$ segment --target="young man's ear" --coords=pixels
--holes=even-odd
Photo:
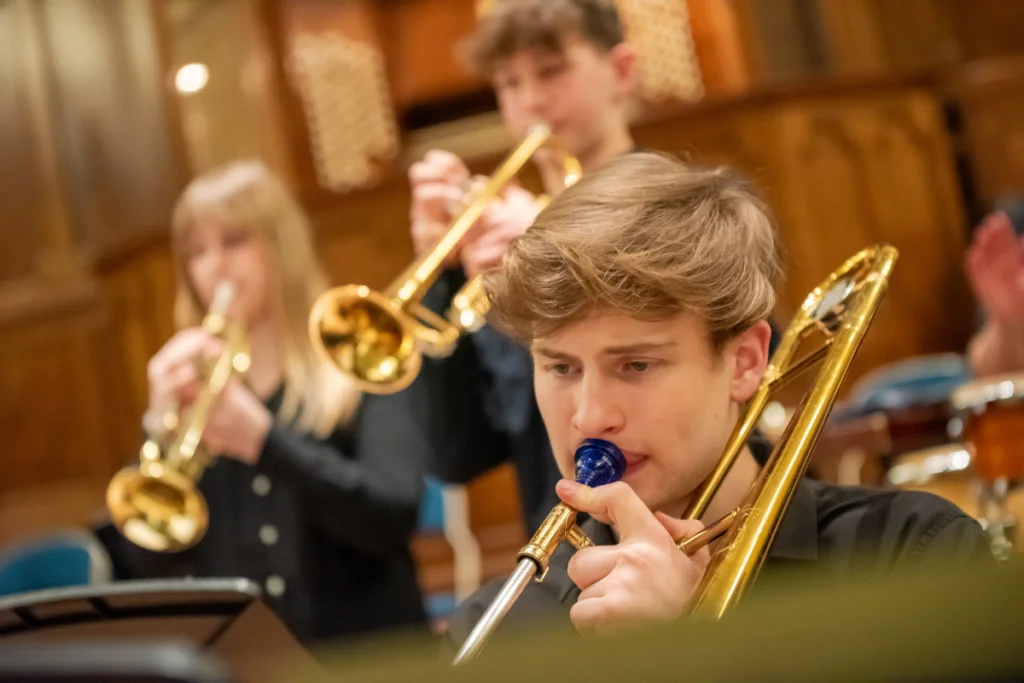
[[[738,335],[728,343],[728,349],[734,360],[731,381],[731,396],[734,401],[741,402],[748,400],[756,391],[765,372],[769,359],[769,346],[771,335],[771,327],[767,321],[761,321]]]
[[[637,63],[638,57],[636,52],[628,42],[621,42],[609,50],[609,59],[615,74],[619,93],[626,95],[630,94],[635,90],[638,80]]]

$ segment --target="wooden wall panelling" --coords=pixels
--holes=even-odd
[[[902,71],[939,68],[955,63],[1008,55],[1024,51],[1024,43],[1017,30],[1024,20],[1024,4],[1013,0],[877,0],[815,0],[820,7],[827,41],[833,56],[832,71],[836,73],[861,73]]]
[[[161,5],[168,55],[167,90],[180,113],[188,155],[190,175],[196,175],[212,167],[243,158],[260,158],[287,181],[294,181],[293,160],[283,133],[277,84],[273,77],[279,57],[268,47],[267,30],[259,6],[248,0],[175,0]],[[181,92],[173,84],[178,69],[190,64],[202,64],[210,75],[204,87],[194,92]]]
[[[3,218],[0,222],[0,281],[28,278],[38,274],[43,254],[69,253],[73,240],[52,128],[52,107],[48,78],[48,60],[39,5],[26,0],[0,4],[0,83],[5,94],[0,100],[0,202]]]
[[[469,512],[470,524],[473,529],[481,549],[481,573],[483,582],[507,574],[514,568],[516,555],[528,539],[523,521],[521,505],[518,496],[517,474],[513,465],[506,463],[476,479],[467,486],[470,508]]]
[[[322,204],[311,208],[311,215],[317,232],[318,254],[324,263],[332,282],[339,284],[360,283],[379,289],[386,287],[414,259],[409,228],[409,212],[410,190],[403,178],[395,178],[375,188],[364,190],[333,204]]]
[[[1024,4],[1009,0],[828,0],[743,0],[734,4],[741,24],[744,28],[745,45],[758,83],[786,82],[820,72],[838,75],[878,74],[940,68],[954,63],[1024,51],[1024,43],[1016,29],[1024,19]]]
[[[768,161],[765,157],[764,143],[759,137],[759,132],[748,114],[738,107],[734,109],[727,107],[696,108],[693,112],[680,117],[654,122],[638,127],[634,132],[635,138],[640,146],[662,151],[699,165],[722,165],[735,169],[763,190],[771,184],[765,176]]]
[[[103,475],[108,436],[103,427],[101,398],[104,379],[97,370],[96,354],[101,352],[98,334],[101,322],[93,305],[83,300],[80,307],[51,318],[38,318],[28,321],[16,330],[6,329],[0,337],[0,382],[3,386],[0,426],[6,437],[4,476],[0,480],[0,493],[42,482],[68,478],[97,478]]]
[[[174,296],[173,274],[168,245],[164,239],[151,243],[121,262],[101,264],[101,275],[108,306],[108,324],[104,332],[105,352],[96,359],[108,380],[106,427],[111,436],[111,447],[105,461],[107,472],[111,474],[137,455],[140,444],[142,415],[148,405],[148,386],[146,370],[148,361],[173,335],[172,313]]]
[[[889,70],[911,70],[926,69],[956,62],[964,58],[965,49],[950,0],[902,0],[898,3],[884,0],[869,0],[878,22],[880,33],[885,43],[888,59],[886,65]]]
[[[61,164],[66,173],[72,211],[80,240],[97,247],[164,224],[182,177],[178,149],[166,112],[159,52],[153,33],[153,2],[119,2],[115,0],[84,0],[72,3],[49,0],[39,3],[45,20],[48,51],[52,56],[52,79],[55,95]]]
[[[1021,53],[1024,49],[1024,42],[1021,35],[1021,28],[1024,24],[1024,3],[1014,0],[946,0],[955,25],[959,28],[959,34],[963,47],[963,53],[966,60],[984,59]]]
[[[411,106],[449,97],[470,93],[489,86],[486,82],[470,72],[459,53],[461,41],[472,33],[476,20],[476,13],[473,0],[399,0],[379,4],[381,46],[387,61],[394,103],[400,111]]]
[[[703,83],[708,97],[719,93],[740,91],[750,86],[752,77],[749,50],[749,46],[745,44],[742,21],[734,3],[723,3],[718,0],[687,0],[695,51],[701,71]]]
[[[833,73],[846,74],[881,72],[891,63],[891,58],[877,12],[872,2],[861,0],[850,2],[843,0],[818,0],[817,5],[820,13],[821,23],[830,56],[830,69]]]
[[[891,242],[902,252],[887,297],[852,368],[849,381],[882,364],[922,353],[963,350],[973,309],[963,276],[964,216],[955,183],[951,148],[936,98],[922,88],[901,92],[869,94],[857,97],[814,98],[775,106],[774,160],[779,164],[775,205],[780,217],[780,228],[789,254],[787,280],[782,289],[782,303],[791,310],[826,274],[859,249],[877,242]]]
[[[291,27],[289,4],[278,0],[249,0],[256,24],[260,29],[258,35],[263,53],[268,56],[265,65],[265,85],[268,96],[275,101],[275,133],[278,137],[278,144],[288,160],[287,176],[294,191],[306,202],[323,203],[332,201],[337,198],[319,185],[307,126],[300,96],[290,78],[290,69],[284,56],[288,51]]]
[[[988,209],[1004,194],[1010,192],[1024,195],[1024,57],[1009,57],[998,59],[984,60],[966,65],[950,74],[948,85],[951,98],[958,107],[963,131],[962,144],[970,163],[971,171],[983,208]]]
[[[812,0],[737,0],[734,4],[745,41],[755,84],[793,82],[824,71],[828,68],[828,54],[821,28],[817,9]]]

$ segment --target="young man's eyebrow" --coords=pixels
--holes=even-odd
[[[649,352],[674,348],[678,346],[678,342],[671,340],[657,342],[641,342],[630,344],[612,346],[602,349],[602,354],[615,356]],[[532,352],[545,357],[561,360],[575,360],[573,355],[541,345],[535,345]]]
[[[659,342],[641,342],[633,344],[619,345],[605,348],[601,352],[607,355],[624,355],[656,351],[670,349],[678,346],[678,342],[673,340],[668,340]]]
[[[560,360],[574,360],[574,356],[543,346],[534,345],[532,349],[534,353],[548,358]]]

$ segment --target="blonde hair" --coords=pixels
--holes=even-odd
[[[185,247],[188,233],[199,220],[212,219],[247,230],[267,244],[274,271],[270,279],[273,288],[270,304],[279,322],[277,333],[284,360],[283,399],[275,419],[302,432],[324,437],[340,424],[351,422],[361,394],[349,380],[335,371],[317,353],[308,335],[308,315],[316,298],[328,287],[327,279],[314,252],[311,226],[301,207],[288,190],[262,162],[240,161],[207,171],[189,183],[175,206],[172,221],[172,252],[177,285],[174,313],[175,326],[179,329],[198,325],[206,314],[187,274]]]
[[[748,186],[724,168],[698,169],[667,156],[649,153],[625,154],[566,190],[541,213],[532,227],[512,242],[501,267],[485,276],[485,289],[492,303],[492,322],[512,336],[527,342],[547,335],[604,307],[646,320],[663,320],[682,312],[694,313],[705,321],[714,350],[736,334],[769,317],[776,300],[772,282],[781,274],[777,239],[769,209]]]

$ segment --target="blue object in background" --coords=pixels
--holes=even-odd
[[[874,412],[899,410],[914,406],[928,405],[946,401],[956,387],[972,379],[965,358],[957,354],[936,354],[911,358],[886,365],[861,377],[851,389],[851,393],[842,410],[836,410],[837,415],[848,417],[870,414]]]
[[[444,514],[443,491],[444,486],[439,480],[427,476],[424,492],[419,511],[418,525],[420,533],[442,533],[444,528]]]
[[[84,531],[69,531],[45,535],[0,549],[0,595],[4,596],[32,591],[109,582],[111,576],[110,563],[105,551],[95,537]]]

